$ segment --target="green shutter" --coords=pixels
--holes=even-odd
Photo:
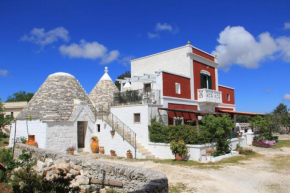
[[[201,88],[206,88],[206,83],[205,78],[206,78],[204,74],[200,74],[201,84]]]
[[[212,80],[211,76],[208,76],[208,81],[209,89],[212,89]]]

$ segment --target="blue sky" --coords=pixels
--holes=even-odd
[[[102,75],[105,66],[109,66],[109,73],[114,81],[119,74],[131,69],[128,60],[185,45],[188,40],[196,47],[210,53],[217,53],[220,64],[219,77],[220,84],[235,88],[236,102],[236,109],[240,111],[259,112],[263,113],[272,111],[281,101],[290,107],[290,74],[290,1],[155,1],[72,1],[59,0],[53,1],[25,1],[1,0],[0,5],[0,79],[0,98],[5,101],[7,96],[19,91],[36,92],[49,74],[60,71],[71,73],[77,78],[85,89],[89,93]]]

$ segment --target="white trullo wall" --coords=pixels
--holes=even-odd
[[[11,128],[9,146],[12,147],[14,143],[14,138],[15,130],[17,131],[16,132],[15,139],[23,137],[27,139],[28,138],[27,127],[28,125],[28,129],[29,135],[35,135],[35,140],[38,144],[39,148],[46,148],[46,132],[47,124],[42,122],[39,120],[31,120],[33,121],[25,120],[17,120],[16,123],[13,123]],[[16,129],[15,129],[15,125],[16,125]]]
[[[84,151],[86,151],[91,152],[90,148],[91,138],[94,132],[95,134],[96,132],[96,128],[95,123],[92,116],[92,112],[90,110],[87,106],[80,105],[74,112],[70,121],[54,122],[48,122],[47,125],[47,149],[49,149],[59,151],[66,151],[67,147],[75,146],[77,150],[78,148],[78,142],[77,127],[78,121],[85,121],[87,122],[85,130],[85,144]]]

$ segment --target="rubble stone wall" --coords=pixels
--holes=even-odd
[[[168,192],[168,178],[162,173],[147,169],[133,167],[131,166],[99,161],[94,159],[75,156],[65,154],[33,147],[22,144],[16,144],[14,157],[17,159],[24,149],[25,150],[31,152],[33,158],[37,160],[36,170],[46,170],[46,178],[53,177],[48,175],[55,175],[49,168],[65,169],[68,173],[67,175],[75,177],[71,184],[78,185],[82,189],[87,189],[93,186],[110,186],[115,187],[118,192],[128,192],[141,193],[145,192],[156,193],[164,193]]]

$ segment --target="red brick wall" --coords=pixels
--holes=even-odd
[[[212,61],[215,61],[213,56],[207,54],[201,51],[194,48],[192,50],[193,53],[203,57]]]
[[[190,80],[191,79],[176,75],[175,75],[168,73],[163,72],[163,95],[166,96],[181,98],[189,99],[191,98],[190,89]],[[182,94],[176,94],[175,89],[175,83],[180,83],[181,93]]]
[[[209,72],[212,78],[212,90],[216,90],[216,79],[215,68],[210,66],[208,66],[197,61],[193,61],[194,80],[194,87],[195,91],[194,96],[195,100],[197,100],[197,89],[201,89],[200,74],[201,70],[204,70]]]
[[[219,91],[223,92],[222,93],[222,102],[226,104],[235,104],[235,100],[234,89],[227,88],[222,86],[219,86]],[[227,98],[227,94],[230,94],[230,99],[228,102]]]

